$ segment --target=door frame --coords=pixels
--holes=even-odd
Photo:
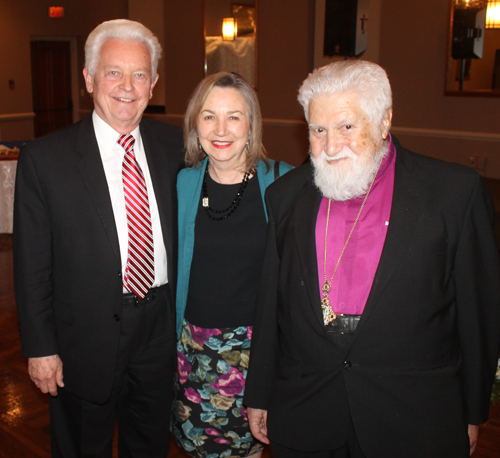
[[[78,83],[81,72],[78,71],[77,37],[71,36],[30,36],[30,42],[38,42],[43,41],[47,42],[54,41],[65,41],[70,43],[70,62],[71,84],[71,93],[73,106],[72,115],[72,119],[73,123],[79,120],[79,87]],[[31,76],[33,79],[33,74],[31,70]]]

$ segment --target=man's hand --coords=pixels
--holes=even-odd
[[[468,431],[470,443],[470,456],[474,453],[477,443],[478,436],[479,432],[479,426],[470,424],[468,426]]]
[[[49,393],[53,396],[57,396],[57,387],[64,387],[63,378],[62,362],[58,355],[35,358],[28,358],[28,371],[31,379],[40,390],[43,393]]]
[[[270,442],[267,436],[267,411],[265,410],[251,408],[247,408],[247,414],[249,421],[250,428],[253,435],[256,439],[265,444],[269,444]]]

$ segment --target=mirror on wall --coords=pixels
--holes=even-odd
[[[256,24],[257,0],[240,2],[232,0],[204,0],[205,56],[205,76],[221,71],[231,71],[239,74],[246,78],[256,88],[256,38],[257,28]]]
[[[500,1],[482,0],[451,0],[450,11],[450,24],[445,93],[452,95],[490,96],[500,96]]]

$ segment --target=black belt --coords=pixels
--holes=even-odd
[[[152,301],[156,296],[158,294],[162,291],[167,288],[168,283],[157,287],[153,288],[149,290],[142,300],[133,293],[123,293],[123,306],[130,306],[141,307]]]
[[[336,319],[331,322],[325,327],[327,332],[331,333],[340,334],[353,334],[362,316],[360,315],[337,314]]]

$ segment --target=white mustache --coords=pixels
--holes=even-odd
[[[348,158],[355,160],[357,159],[357,155],[350,150],[349,148],[345,147],[340,151],[333,156],[328,156],[324,150],[322,151],[320,159],[324,160],[328,162]]]

